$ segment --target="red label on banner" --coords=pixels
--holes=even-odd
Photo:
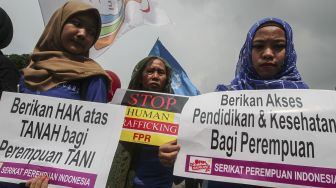
[[[174,124],[162,122],[146,120],[133,118],[128,118],[126,117],[124,121],[123,128],[131,129],[136,130],[148,131],[152,132],[168,134],[173,135],[177,135],[178,133],[178,124]]]

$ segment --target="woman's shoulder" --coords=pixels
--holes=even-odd
[[[233,90],[233,89],[230,85],[218,84],[216,87],[215,91],[218,92],[222,91],[226,91]]]

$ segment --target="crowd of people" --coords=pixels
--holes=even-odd
[[[19,72],[0,50],[0,92],[7,91],[49,96],[63,98],[104,103],[111,101],[115,90],[121,87],[120,81],[117,75],[111,71],[104,70],[99,64],[89,57],[89,51],[99,37],[101,25],[101,20],[98,10],[90,5],[76,0],[71,0],[55,11],[34,48],[29,65]],[[248,32],[245,43],[241,49],[234,77],[230,84],[219,84],[215,90],[221,92],[232,90],[287,89],[307,89],[308,87],[302,79],[296,66],[296,54],[293,43],[293,36],[290,24],[278,18],[264,18],[253,25]],[[181,147],[175,140],[159,147],[132,143],[120,141],[113,161],[106,186],[110,188],[169,188],[185,179],[173,176],[174,162]],[[173,70],[165,60],[158,56],[148,56],[141,60],[134,69],[127,89],[166,93],[173,94],[171,79]],[[4,10],[0,8],[0,44],[1,50],[10,44],[13,34],[13,29],[11,20]],[[191,188],[196,187],[212,188],[233,187],[245,187],[249,185],[186,179],[185,187]],[[43,176],[34,178],[26,182],[19,184],[0,182],[0,187],[26,187],[35,188],[48,186],[48,177]]]

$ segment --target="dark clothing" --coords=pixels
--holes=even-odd
[[[134,188],[158,188],[156,187],[165,188],[171,188],[173,181],[173,169],[165,167],[160,163],[158,156],[159,151],[157,146],[141,145],[138,147],[139,151],[135,160],[135,176],[133,182]]]
[[[17,69],[13,63],[0,51],[0,98],[3,91],[17,92],[17,85],[19,81],[19,73]]]
[[[10,43],[12,39],[13,35],[13,27],[12,22],[10,18],[6,12],[7,11],[3,10],[0,6],[0,49],[2,49],[8,46]]]
[[[14,183],[0,182],[0,188],[26,188],[25,183],[15,184]]]
[[[0,51],[0,97],[1,99],[2,92],[5,91],[9,91],[13,92],[17,91],[17,85],[19,81],[19,72],[14,64]],[[12,39],[13,35],[13,28],[12,23],[10,18],[4,10],[0,7],[0,49],[2,49],[9,45]],[[0,188],[25,188],[25,184],[15,184],[11,183],[3,182],[0,181]]]

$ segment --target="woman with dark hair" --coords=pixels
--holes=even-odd
[[[173,93],[173,91],[171,87],[171,72],[172,72],[171,68],[167,62],[163,58],[156,56],[148,56],[140,61],[135,67],[133,70],[130,82],[128,88],[128,89],[139,90],[152,91],[166,93]],[[161,82],[163,83],[156,83],[156,81]],[[155,76],[155,74],[157,70],[157,76]],[[160,79],[162,78],[160,77],[166,77],[164,78]]]
[[[173,183],[172,167],[166,167],[161,164],[158,155],[159,147],[155,146],[137,144],[120,141],[112,165],[107,183],[107,187],[112,188],[171,188]],[[137,90],[166,93],[173,93],[171,86],[171,68],[164,59],[156,56],[149,56],[140,61],[135,67],[132,74],[128,89]]]

